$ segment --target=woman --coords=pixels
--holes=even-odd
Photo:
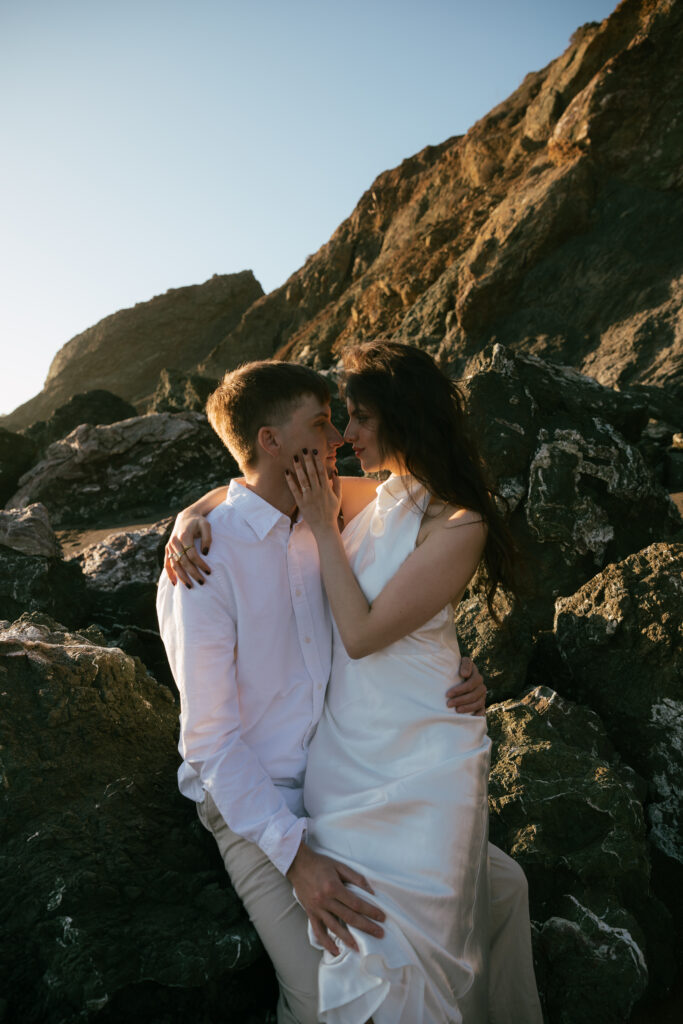
[[[371,1017],[376,1024],[486,1020],[486,881],[488,740],[483,718],[450,715],[443,705],[443,693],[460,663],[452,611],[482,557],[489,577],[489,604],[498,580],[509,582],[507,537],[465,434],[458,391],[422,350],[391,343],[375,343],[354,348],[344,356],[349,423],[346,433],[366,473],[386,469],[393,475],[377,489],[377,498],[348,522],[341,539],[337,527],[339,497],[315,453],[301,452],[288,475],[292,493],[318,544],[323,577],[336,623],[332,673],[325,710],[309,752],[304,801],[312,820],[308,841],[317,850],[339,858],[366,875],[387,918],[384,938],[377,940],[355,929],[356,950],[341,945],[337,956],[325,953],[319,976],[321,1019],[340,1024],[362,1024]]]

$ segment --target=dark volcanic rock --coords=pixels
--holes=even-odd
[[[491,839],[520,861],[529,879],[531,910],[535,924],[539,977],[552,1024],[593,1024],[597,1021],[621,1024],[647,987],[650,959],[658,971],[666,960],[670,978],[673,966],[660,937],[671,926],[667,911],[648,894],[649,866],[641,800],[643,787],[634,772],[619,761],[598,717],[588,709],[567,702],[550,689],[540,687],[519,700],[492,706],[487,716],[494,747],[490,781]]]
[[[54,616],[58,615],[71,626],[82,622],[88,607],[85,580],[79,566],[63,561],[58,543],[50,524],[46,509],[40,503],[21,510],[16,509],[0,512],[0,620],[16,618],[26,611],[40,611]]]
[[[43,460],[21,479],[18,492],[10,500],[16,507],[40,500],[47,506],[54,526],[101,525],[122,512],[136,517],[179,508],[212,487],[225,483],[236,470],[235,464],[202,415],[189,412],[181,414],[153,414],[108,425],[79,427],[64,439],[50,446]]]
[[[0,504],[4,504],[10,496],[16,489],[20,477],[31,467],[38,457],[38,449],[35,443],[29,438],[0,427]]]
[[[208,396],[217,386],[217,379],[175,370],[164,369],[161,373],[157,387],[148,406],[147,412],[174,412],[191,411],[204,412]]]
[[[637,448],[624,439],[639,435],[648,412],[630,397],[603,387],[569,369],[550,365],[535,357],[516,355],[496,344],[477,358],[472,375],[461,382],[473,431],[492,480],[511,507],[510,525],[519,549],[522,606],[532,631],[551,627],[555,597],[572,592],[605,565],[657,540],[675,536],[683,524],[674,504],[652,477]]]
[[[3,687],[0,727],[2,754],[0,885],[4,919],[0,955],[1,989],[7,1004],[7,1019],[25,1024],[73,1024],[95,1020],[162,1020],[168,1023],[222,1019],[227,1006],[235,1019],[250,1020],[250,1011],[264,1004],[263,978],[243,971],[260,959],[260,944],[229,884],[212,839],[200,827],[192,805],[178,793],[175,780],[177,710],[169,693],[148,675],[142,665],[119,651],[98,645],[95,634],[69,633],[52,620],[27,615],[0,633]]]
[[[4,426],[15,429],[47,417],[73,395],[79,393],[85,379],[94,388],[104,388],[136,404],[146,402],[154,391],[162,368],[171,366],[181,370],[191,370],[239,321],[243,313],[263,292],[250,270],[235,274],[214,276],[203,284],[174,289],[131,308],[118,311],[70,340],[62,347],[53,360],[42,392],[0,420]]]
[[[81,424],[109,424],[138,415],[134,406],[108,391],[100,389],[74,395],[68,402],[56,409],[52,416],[46,421],[39,421],[30,425],[24,432],[24,436],[31,438],[39,448],[43,449],[56,440],[61,439]]]
[[[683,863],[683,818],[681,802],[683,786],[683,544],[658,543],[606,568],[571,596],[557,601],[554,633],[570,679],[569,692],[599,711],[617,749],[648,781],[650,787],[648,812],[651,842],[666,855]]]
[[[111,643],[140,658],[157,679],[176,692],[159,632],[155,606],[157,582],[163,565],[164,546],[171,530],[173,519],[169,517],[147,528],[111,534],[103,540],[87,547],[73,559],[81,568],[86,578],[91,617],[105,632]]]

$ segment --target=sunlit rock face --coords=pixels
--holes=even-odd
[[[492,340],[572,366],[609,385],[656,384],[681,392],[683,261],[679,239],[683,234],[683,145],[680,129],[680,65],[683,54],[683,12],[672,0],[624,0],[607,20],[578,28],[564,53],[541,70],[530,72],[517,90],[466,132],[425,149],[378,176],[331,238],[281,287],[256,301],[202,363],[214,377],[243,359],[279,355],[323,367],[333,365],[345,347],[360,340],[384,335],[425,346],[459,374],[468,358]]]
[[[0,631],[2,786],[0,886],[4,920],[0,942],[0,976],[8,1019],[37,1024],[65,1021],[162,1019],[173,1023],[191,1019],[222,1020],[226,1005],[241,1020],[268,1003],[271,990],[262,973],[260,943],[230,887],[212,838],[200,826],[191,803],[180,795],[176,787],[178,710],[168,690],[156,683],[140,662],[104,645],[98,631],[69,632],[50,618],[28,614]]]
[[[177,288],[127,309],[119,310],[70,340],[58,351],[52,362],[43,390],[37,395],[0,420],[5,427],[15,430],[49,418],[53,412],[84,389],[105,389],[140,408],[146,406],[157,385],[160,373],[165,367],[187,372],[217,344],[224,334],[234,328],[245,311],[264,292],[250,270],[235,274],[214,276],[202,284]]]
[[[596,1020],[615,1022],[627,1020],[634,1003],[645,993],[649,978],[648,962],[660,959],[661,932],[671,926],[666,909],[648,893],[650,869],[642,806],[644,784],[617,754],[595,712],[569,702],[549,688],[539,687],[518,700],[509,700],[488,709],[489,730],[494,744],[490,781],[491,839],[509,851],[523,866],[528,877],[540,982],[552,1022],[587,1024]]]
[[[123,514],[138,516],[182,506],[212,487],[225,482],[236,471],[236,466],[202,414],[188,412],[176,414],[163,413],[133,418],[109,425],[83,425],[49,447],[42,460],[20,479],[17,491],[9,501],[17,508],[38,500],[46,504],[55,527],[99,525]]]
[[[656,543],[606,568],[569,597],[560,599],[556,604],[555,636],[569,676],[568,692],[599,711],[616,749],[649,783],[647,813],[652,843],[665,854],[683,864],[683,816],[681,802],[683,791],[683,543]]]

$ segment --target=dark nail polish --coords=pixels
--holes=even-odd
[[[308,449],[304,447],[302,450],[304,455],[308,454]]]
[[[209,551],[209,549],[205,547],[202,550],[203,555],[207,555]]]
[[[299,461],[299,459],[298,455],[295,454],[294,457],[294,461],[297,462]]]
[[[317,449],[313,449],[312,451],[314,455],[316,455],[318,454],[318,450]]]
[[[185,584],[185,585],[187,589],[192,589],[192,585],[188,583]]]
[[[196,582],[198,582],[200,586],[203,586],[204,584],[204,580],[200,580]]]

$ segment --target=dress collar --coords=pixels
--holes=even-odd
[[[226,503],[236,508],[240,515],[251,528],[260,540],[264,539],[275,526],[285,525],[289,533],[292,524],[289,516],[283,513],[253,491],[233,479],[230,482],[226,499]],[[301,517],[298,513],[297,521]]]
[[[392,475],[377,488],[376,508],[378,512],[385,513],[399,504],[405,505],[421,515],[426,511],[431,497],[425,486],[409,474],[399,475]]]

